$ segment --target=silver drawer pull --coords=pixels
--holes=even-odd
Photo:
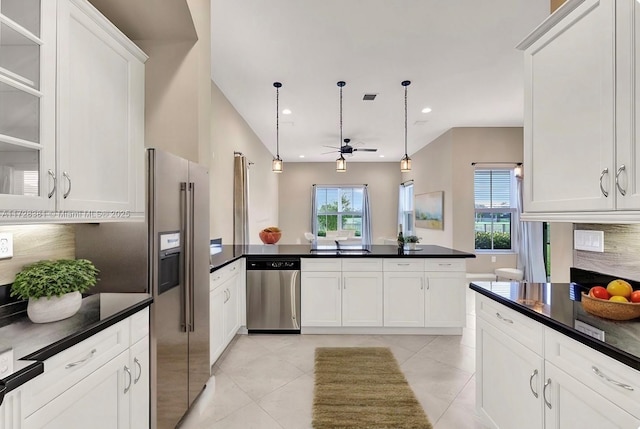
[[[75,362],[70,363],[65,366],[65,369],[69,369],[82,364],[86,362],[92,358],[95,354],[97,351],[96,349],[92,349],[89,355],[85,358]]]
[[[551,402],[548,401],[546,396],[547,386],[548,388],[551,384],[551,380],[552,379],[548,378],[544,385],[543,392],[543,399],[546,406],[550,409],[552,409],[552,406]]]
[[[134,381],[134,384],[137,384],[140,379],[142,375],[142,367],[137,357],[135,359],[134,357],[134,362],[138,368],[138,374]]]
[[[592,369],[595,374],[609,382],[614,385],[625,389],[630,391],[634,391],[634,388],[631,386],[617,381],[610,378],[600,371],[596,366],[592,366]]]
[[[507,323],[513,324],[514,323],[513,320],[504,317],[498,312],[496,312],[496,316],[498,319]]]
[[[530,389],[532,393],[535,398],[538,398],[538,393],[534,391],[532,383],[535,376],[536,377],[538,373],[538,371],[536,368],[531,375],[530,378],[529,383],[530,385]]]
[[[397,263],[398,266],[408,266],[411,264],[407,263]]]
[[[437,265],[442,266],[450,266],[453,264],[449,263],[440,263]]]
[[[124,372],[125,371],[128,377],[128,383],[124,390],[124,394],[125,394],[130,390],[132,383],[132,375],[130,370],[125,364],[124,368]]]

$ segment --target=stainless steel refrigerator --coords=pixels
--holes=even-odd
[[[90,292],[134,292],[147,291],[155,297],[151,309],[151,428],[173,429],[202,390],[210,376],[209,353],[209,178],[207,168],[158,149],[147,149],[147,202],[146,223],[106,223],[98,225],[77,225],[76,230],[76,256],[91,259],[101,271],[99,284]]]

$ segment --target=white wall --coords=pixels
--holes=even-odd
[[[365,163],[347,162],[347,172],[338,174],[335,170],[335,163],[285,163],[283,172],[280,176],[279,227],[284,231],[280,243],[287,244],[306,243],[303,233],[311,231],[311,209],[312,185],[357,185],[368,184],[372,221],[372,234],[373,244],[381,244],[380,237],[396,237],[398,217],[397,213],[398,201],[398,188],[401,181],[401,175],[398,162],[390,163]]]
[[[247,124],[216,85],[211,82],[211,99],[211,210],[210,237],[221,237],[224,244],[233,244],[233,215],[234,151],[242,152],[252,164],[249,170],[249,240],[249,244],[261,244],[258,234],[263,227],[278,225],[278,187],[279,175],[271,172],[272,155]]]

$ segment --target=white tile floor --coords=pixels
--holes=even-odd
[[[361,346],[390,347],[415,394],[424,409],[435,429],[484,428],[475,413],[475,324],[472,291],[467,297],[467,325],[462,336],[320,335],[261,335],[239,336],[215,365],[214,372],[216,383],[215,394],[210,397],[203,396],[191,410],[180,429],[204,428],[219,429],[311,429],[314,377],[313,370],[315,348],[326,346]]]

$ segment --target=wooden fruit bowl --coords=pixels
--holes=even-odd
[[[634,319],[640,317],[640,303],[633,303],[617,302],[594,298],[590,296],[586,293],[582,292],[581,302],[585,311],[589,313],[603,318],[622,321]]]

